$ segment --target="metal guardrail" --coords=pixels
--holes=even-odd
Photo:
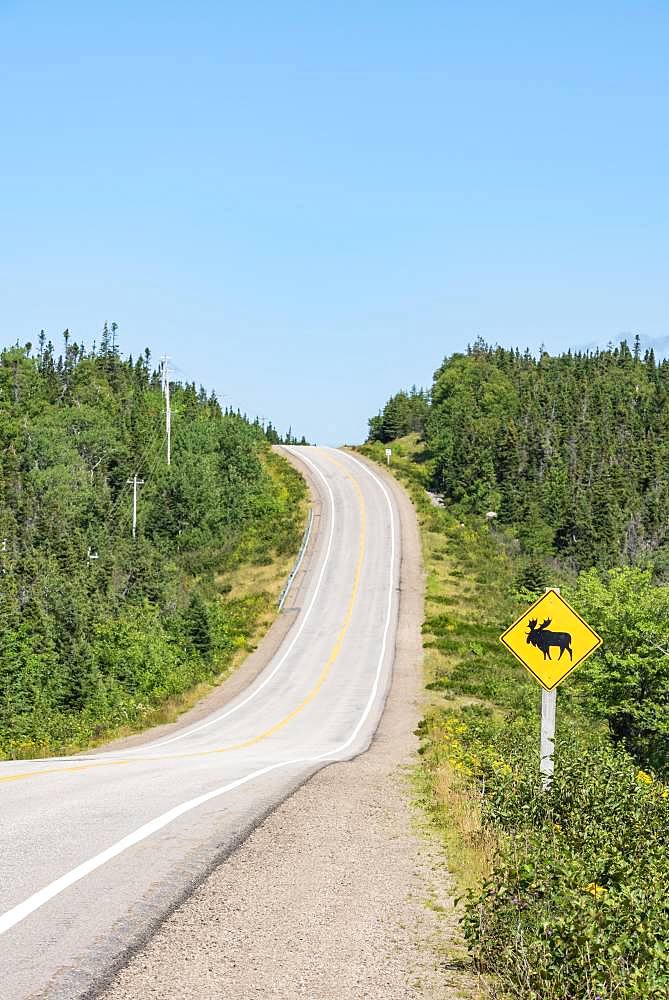
[[[294,566],[279,597],[278,606],[279,611],[282,610],[293,582],[300,568],[309,542],[313,521],[313,508],[310,506],[309,510],[307,522],[300,549]]]

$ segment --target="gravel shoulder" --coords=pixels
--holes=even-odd
[[[350,762],[334,764],[320,771],[279,807],[223,862],[165,922],[101,995],[106,1000],[157,998],[262,1000],[341,1000],[475,997],[474,985],[451,958],[459,946],[453,910],[453,889],[441,847],[429,835],[411,801],[410,770],[418,741],[413,734],[419,719],[422,694],[422,654],[423,580],[418,529],[412,504],[395,479],[381,472],[397,498],[403,533],[400,615],[393,683],[379,728],[369,750]]]

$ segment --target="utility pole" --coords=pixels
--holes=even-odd
[[[135,473],[132,479],[127,480],[127,484],[133,486],[133,502],[132,525],[132,536],[134,540],[136,537],[137,513],[137,490],[138,486],[143,485],[144,481],[139,479]]]
[[[166,437],[167,439],[167,465],[171,466],[171,404],[170,400],[169,363],[169,357],[165,354],[162,359],[161,373],[162,381],[162,387],[165,398]]]

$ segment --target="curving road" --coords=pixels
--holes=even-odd
[[[368,746],[380,718],[391,675],[395,641],[400,538],[393,493],[373,470],[346,452],[310,447],[287,449],[306,466],[322,507],[318,531],[306,559],[304,581],[287,603],[299,605],[293,623],[273,658],[250,686],[223,709],[194,724],[129,749],[39,761],[0,762],[0,994],[4,1000],[44,996],[52,1000],[92,995],[130,950],[142,943],[159,921],[212,866],[225,858],[272,809],[323,765],[353,757]]]

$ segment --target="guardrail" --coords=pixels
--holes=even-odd
[[[293,582],[299,570],[305,554],[309,541],[312,528],[313,518],[313,508],[309,507],[308,517],[300,549],[294,566],[279,597],[278,606],[279,611],[282,610]]]

